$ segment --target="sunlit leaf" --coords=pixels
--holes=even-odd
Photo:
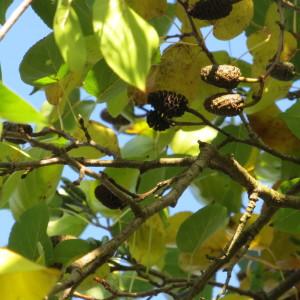
[[[145,89],[145,84],[147,75],[150,69],[151,59],[159,44],[159,39],[155,29],[146,22],[122,1],[118,0],[96,0],[94,4],[94,29],[99,37],[101,51],[108,65],[125,81],[143,90]]]
[[[117,155],[119,154],[118,140],[113,130],[105,126],[98,122],[90,120],[85,125],[87,130],[93,141],[94,141],[102,147],[106,148]],[[85,146],[77,149],[74,149],[69,152],[70,155],[75,156],[90,158],[98,158],[102,156],[107,155],[96,149],[89,146]],[[86,141],[85,134],[80,127],[72,135],[82,142]]]
[[[222,40],[228,40],[233,38],[243,32],[250,23],[252,19],[253,15],[253,6],[254,8],[253,0],[243,0],[234,4],[231,13],[226,17],[215,21],[214,28],[213,32],[215,37]]]
[[[19,300],[17,299],[28,300],[41,300],[49,293],[60,276],[60,272],[58,270],[47,268],[30,261],[19,255],[7,249],[3,248],[0,251],[0,291],[2,299]],[[10,285],[13,281],[13,287]]]
[[[86,47],[81,28],[80,24],[79,19],[75,11],[72,7],[70,1],[66,0],[59,0],[54,19],[54,25],[53,27],[55,40],[65,61],[69,67],[73,71],[81,71],[86,61],[87,54]]]
[[[14,122],[28,123],[30,122],[34,123],[41,124],[45,122],[45,120],[42,115],[38,112],[28,103],[23,99],[16,94],[2,83],[0,83],[0,96],[1,100],[0,107],[0,118],[8,120]]]

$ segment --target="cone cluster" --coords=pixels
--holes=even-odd
[[[158,91],[149,93],[148,98],[148,103],[152,106],[154,110],[149,111],[147,115],[147,122],[150,127],[157,131],[162,131],[167,129],[171,127],[172,119],[174,117],[179,117],[183,115],[187,108],[188,100],[183,95],[175,93],[176,92],[161,90],[163,91]]]

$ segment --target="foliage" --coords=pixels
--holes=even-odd
[[[222,299],[298,299],[300,276],[299,244],[300,176],[299,91],[296,86],[300,73],[299,46],[299,8],[293,1],[229,0],[172,1],[162,0],[35,0],[30,4],[34,11],[52,32],[33,44],[24,55],[19,68],[21,79],[46,100],[39,111],[0,81],[0,117],[3,123],[0,145],[0,209],[10,209],[15,219],[6,248],[0,248],[0,293],[4,299],[62,299],[100,299],[151,298],[162,293],[173,299],[213,299],[217,291]],[[247,61],[231,55],[230,51],[217,51],[208,45],[203,33],[210,31],[209,40],[231,41],[242,33],[252,59]],[[13,1],[6,0],[0,3],[0,23],[5,23],[6,12]],[[94,227],[96,239],[82,239],[82,233],[89,225]],[[224,14],[223,5],[228,5],[225,17],[214,19],[209,13]],[[237,274],[236,289],[229,284],[232,272]],[[225,268],[225,282],[216,282],[217,275]],[[184,212],[177,208],[178,202],[184,202]],[[278,108],[279,101],[285,105],[283,111]]]

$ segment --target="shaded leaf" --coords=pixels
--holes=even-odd
[[[40,243],[46,256],[46,261],[49,262],[49,259],[52,258],[52,247],[50,239],[48,237],[46,232],[49,219],[48,209],[45,204],[40,204],[33,207],[26,211],[21,215],[20,219],[16,222],[12,228],[9,238],[9,242],[8,247],[12,250],[17,252],[28,259],[35,260],[39,257],[40,253],[38,247]]]
[[[183,222],[178,231],[176,239],[177,245],[180,250],[186,252],[191,252],[198,248],[211,236],[219,229],[225,225],[227,221],[227,211],[225,207],[218,204],[211,204],[199,210]]]

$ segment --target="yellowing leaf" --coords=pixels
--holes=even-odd
[[[60,84],[58,83],[54,83],[45,87],[45,91],[46,97],[48,102],[53,105],[57,105],[60,101],[62,98],[64,94],[64,92]]]
[[[159,45],[159,38],[155,29],[135,12],[127,6],[125,2],[121,0],[96,0],[93,7],[93,21],[94,29],[99,39],[100,45],[100,49],[107,63],[116,74],[122,79],[128,83],[142,90],[145,90],[146,78],[151,66],[151,60]]]
[[[119,151],[118,140],[113,130],[105,126],[98,122],[90,120],[85,124],[87,129],[87,130],[91,137],[93,141],[94,141],[99,145],[106,148],[112,152],[119,155]],[[98,158],[106,155],[105,154],[96,149],[89,146],[79,147],[81,148],[70,150],[69,154],[73,156],[82,156],[86,158]],[[76,138],[80,141],[85,142],[86,138],[84,133],[79,127],[73,135]]]
[[[147,266],[160,265],[162,262],[165,252],[165,246],[166,232],[163,223],[158,213],[145,222],[128,240],[129,249],[131,254],[138,262]]]
[[[250,23],[253,17],[253,0],[243,0],[233,5],[233,8],[229,16],[220,19],[215,21],[213,32],[215,37],[221,40],[228,40],[233,38],[243,32],[247,27]]]
[[[281,112],[277,106],[273,104],[262,110],[253,114],[248,115],[249,121],[253,129],[256,133],[268,146],[273,148],[278,151],[283,152],[281,153],[291,154],[299,152],[300,146],[300,141],[290,130],[284,121],[280,117],[279,115]]]
[[[225,245],[228,243],[230,237],[229,236],[225,229],[220,229],[215,233],[201,246],[191,253],[185,252],[180,253],[179,260],[179,264],[181,269],[187,272],[194,272],[203,270],[207,268],[211,263],[211,262],[207,256],[218,257],[223,254]]]
[[[274,233],[274,229],[268,225],[264,227],[263,228],[251,243],[249,249],[254,250],[262,250],[268,248],[271,244],[273,239]],[[231,223],[233,225],[230,231],[231,231],[232,236],[239,223],[239,218],[240,220],[241,214],[239,213],[232,218]],[[257,214],[253,214],[249,220],[248,221],[245,228],[246,228],[257,220],[258,216]]]
[[[166,243],[170,245],[176,245],[176,236],[179,228],[185,219],[192,215],[192,212],[184,211],[182,212],[176,213],[176,214],[168,218],[168,226],[166,230]]]
[[[190,102],[195,101],[202,103],[204,98],[219,91],[224,91],[202,81],[199,75],[201,68],[207,65],[211,64],[205,53],[200,49],[198,45],[194,45],[178,43],[172,46],[171,46],[163,53],[159,67],[154,80],[153,89],[160,90],[170,90],[184,95]]]
[[[142,0],[144,1],[136,0],[126,0],[126,1],[130,7],[142,17],[147,20],[164,15],[166,13],[167,7],[167,1],[165,0]]]
[[[42,300],[51,290],[58,279],[60,274],[59,270],[50,269],[32,262],[16,253],[4,248],[0,248],[0,293],[2,299],[17,300]]]

